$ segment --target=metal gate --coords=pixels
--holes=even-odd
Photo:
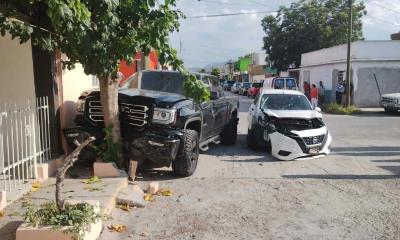
[[[40,97],[34,102],[29,101],[24,105],[16,106],[18,105],[10,106],[4,103],[0,108],[0,191],[12,192],[20,188],[22,184],[26,183],[28,180],[37,178],[37,163],[42,163],[50,159],[50,135],[49,112],[48,97]]]

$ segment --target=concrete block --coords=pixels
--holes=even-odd
[[[115,163],[110,163],[96,162],[93,164],[94,176],[103,177],[119,177],[120,175],[120,171],[117,167]]]
[[[38,164],[37,167],[37,178],[39,182],[42,182],[48,179],[49,175],[49,165],[46,163],[41,163],[43,164]]]
[[[0,194],[0,211],[2,211],[6,206],[6,193],[5,191],[1,191]]]
[[[146,201],[144,201],[144,196],[145,194],[142,189],[141,189],[136,185],[127,185],[129,186],[125,188],[120,191],[117,196],[116,201],[118,204],[127,204],[131,206],[141,207],[145,207],[146,203]]]
[[[128,174],[130,180],[134,181],[136,176],[137,166],[138,166],[138,162],[134,160],[131,160],[130,162]]]
[[[53,239],[62,240],[73,240],[73,238],[65,232],[71,227],[66,226],[59,229],[54,229],[50,226],[41,226],[35,227],[31,226],[27,223],[23,223],[16,231],[16,240],[24,240],[28,239],[33,240],[55,240]],[[90,224],[85,231],[84,234],[83,240],[95,240],[99,238],[102,230],[102,222],[103,221],[99,220],[94,223]],[[100,211],[99,202],[95,200],[86,200],[86,202],[94,206],[96,211]],[[83,201],[70,200],[65,201],[71,204],[82,202]]]
[[[147,193],[151,194],[155,194],[159,189],[159,185],[158,182],[150,182],[148,188]]]

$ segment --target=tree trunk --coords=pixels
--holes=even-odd
[[[112,77],[111,75],[106,76],[99,79],[100,87],[100,93],[101,103],[103,108],[104,118],[104,122],[106,127],[111,125],[113,126],[112,130],[112,134],[114,142],[120,141],[120,128],[119,115],[118,96],[118,92],[119,82],[122,78],[122,74],[118,73],[116,77]]]
[[[55,197],[58,210],[65,210],[64,200],[61,199],[61,190],[65,176],[66,173],[69,168],[73,166],[73,164],[77,161],[79,154],[82,150],[84,148],[90,143],[96,139],[93,137],[91,137],[87,139],[80,145],[65,159],[64,163],[61,167],[57,169],[56,180],[56,186]]]

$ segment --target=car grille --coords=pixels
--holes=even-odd
[[[96,123],[104,122],[104,114],[103,114],[101,102],[96,100],[89,100],[88,104],[88,108],[89,116],[90,120],[91,120]]]
[[[383,97],[382,100],[382,102],[389,103],[397,103],[397,100],[393,98],[391,98]]]
[[[305,142],[307,146],[313,145],[317,145],[322,143],[324,139],[325,135],[318,135],[320,136],[307,137],[303,137],[303,141]]]
[[[136,105],[124,103],[123,103],[121,104],[120,105],[120,112],[121,122],[135,127],[142,128],[146,126],[149,120],[149,109],[147,106],[143,105]]]
[[[121,124],[126,124],[134,128],[141,129],[145,128],[150,120],[149,107],[145,105],[138,105],[123,103],[122,102],[119,106]],[[89,100],[88,105],[88,109],[89,119],[95,123],[104,123],[104,114],[103,114],[101,102],[96,100]]]

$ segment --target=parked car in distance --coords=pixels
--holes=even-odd
[[[225,91],[231,91],[231,87],[235,84],[235,81],[231,80],[227,80],[227,82],[226,80],[224,86],[223,86]]]
[[[239,93],[240,88],[241,84],[240,82],[236,82],[236,84],[235,82],[231,88],[231,92],[236,94]]]
[[[392,93],[390,94],[383,94],[381,97],[381,105],[385,110],[385,112],[391,113],[395,113],[399,111],[400,109],[400,93]]]
[[[250,89],[249,88],[247,96],[250,97],[254,98],[259,92],[260,90],[263,86],[263,82],[258,82],[256,83],[252,83],[252,85]]]
[[[237,135],[238,113],[239,101],[235,98],[227,97],[215,76],[206,74],[194,73],[198,79],[210,88],[210,100],[197,104],[183,95],[183,84],[184,78],[179,72],[171,71],[164,71],[148,70],[142,72],[141,77],[136,74],[131,77],[120,87],[118,96],[121,133],[125,155],[132,159],[136,159],[141,165],[146,163],[152,167],[172,167],[174,174],[181,176],[189,176],[193,174],[197,166],[199,150],[207,151],[210,143],[231,145],[235,144]],[[80,126],[63,130],[70,144],[83,135],[95,136],[99,145],[104,137],[104,116],[98,90],[86,91],[84,96],[78,98],[85,103],[81,110],[83,114],[83,120]]]
[[[298,90],[299,88],[296,79],[287,77],[277,77],[273,78],[269,78],[264,81],[263,88],[268,89],[279,89]]]
[[[263,89],[255,99],[253,104],[249,107],[248,122],[247,146],[252,149],[256,149],[261,147],[269,149],[274,157],[281,160],[292,160],[300,158],[313,157],[320,157],[329,154],[332,141],[331,135],[322,119],[321,108],[313,109],[309,101],[305,95],[299,91],[287,90]]]
[[[239,92],[240,95],[247,96],[248,89],[251,87],[252,83],[248,82],[243,82],[240,87]]]

